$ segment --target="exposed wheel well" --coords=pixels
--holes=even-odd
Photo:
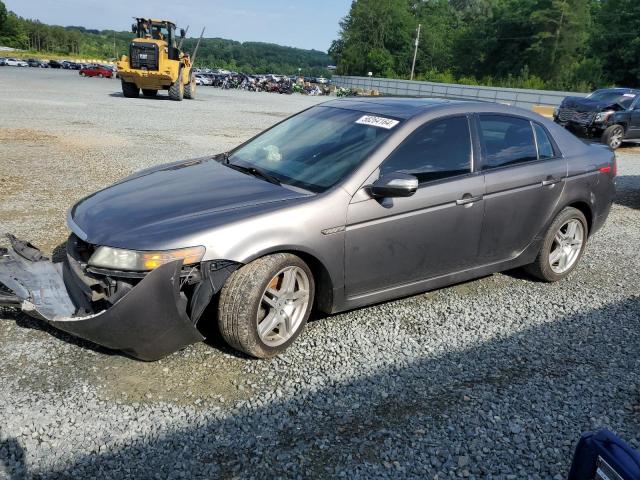
[[[310,268],[314,278],[316,288],[315,297],[316,307],[320,310],[328,313],[332,311],[333,301],[333,284],[328,271],[322,262],[312,255],[302,251],[291,249],[284,249],[268,252],[263,255],[269,255],[279,253],[289,253],[300,257]]]
[[[566,206],[572,207],[577,209],[581,211],[585,217],[587,221],[588,231],[589,236],[592,228],[593,214],[591,208],[586,202],[575,202]]]

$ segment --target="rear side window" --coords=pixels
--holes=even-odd
[[[484,169],[488,169],[530,161],[537,160],[538,156],[531,122],[521,118],[497,115],[480,115],[480,131],[485,154],[485,160]]]
[[[538,150],[538,157],[541,159],[545,159],[554,158],[556,155],[553,146],[545,129],[541,125],[534,123],[534,127]]]
[[[469,125],[468,118],[464,117],[452,117],[434,121],[420,127],[403,142],[385,161],[381,167],[381,175],[393,172],[402,172],[415,175],[421,183],[442,179],[468,173],[471,171],[471,146]]]

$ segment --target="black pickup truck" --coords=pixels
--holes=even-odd
[[[566,97],[554,113],[554,121],[564,126],[575,133],[582,136],[599,139],[613,149],[617,149],[625,141],[640,141],[640,90],[624,88],[599,89],[585,97]]]

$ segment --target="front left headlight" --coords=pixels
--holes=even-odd
[[[206,249],[202,246],[190,247],[181,249],[161,251],[137,251],[101,246],[93,254],[90,258],[88,264],[91,266],[115,270],[132,271],[149,271],[165,264],[182,258],[184,266],[199,263],[203,257]]]
[[[602,123],[606,122],[606,121],[611,114],[616,113],[613,111],[604,111],[606,112],[601,112],[597,113],[594,119],[595,124],[596,123]]]

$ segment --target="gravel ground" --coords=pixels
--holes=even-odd
[[[640,287],[637,273],[640,267],[640,150],[626,147],[619,155],[619,192],[608,223],[591,241],[581,265],[571,277],[554,285],[541,284],[517,272],[499,274],[434,292],[314,320],[294,346],[278,359],[260,362],[239,356],[216,339],[190,347],[157,363],[141,363],[72,338],[20,314],[0,309],[0,478],[182,478],[311,478],[565,478],[576,439],[585,431],[607,426],[640,448]],[[120,97],[118,81],[81,78],[74,72],[6,68],[0,68],[0,227],[53,251],[65,240],[64,211],[79,198],[139,168],[161,162],[224,150],[285,116],[322,100],[308,97],[200,89],[198,101],[131,100]]]

